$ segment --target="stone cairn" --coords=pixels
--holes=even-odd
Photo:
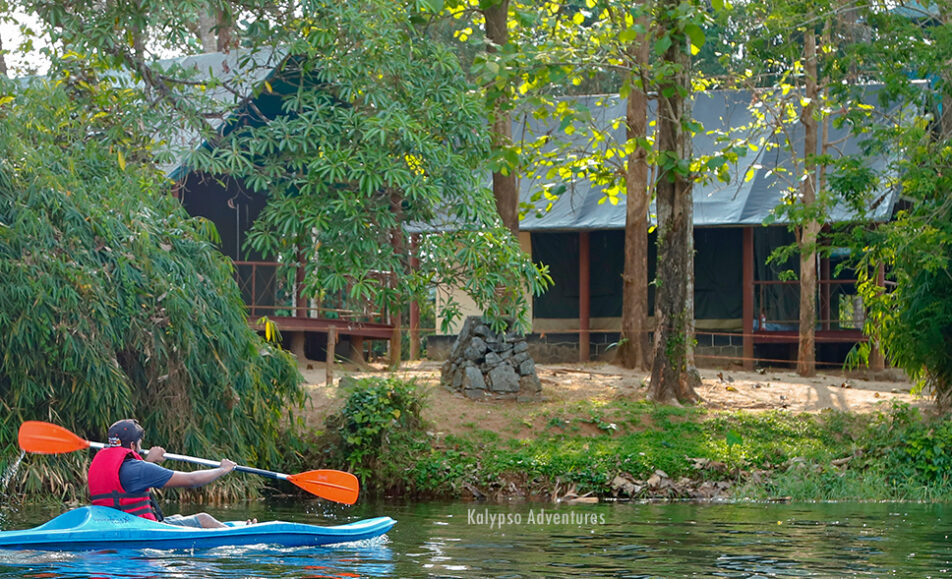
[[[538,398],[541,391],[541,384],[536,372],[535,364],[528,351],[528,345],[524,335],[509,331],[501,335],[496,333],[480,316],[471,316],[466,319],[459,335],[442,367],[441,381],[444,386],[460,391],[472,400],[486,397],[501,398],[514,398],[527,401]]]

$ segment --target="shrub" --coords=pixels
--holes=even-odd
[[[369,489],[406,488],[405,471],[407,466],[415,461],[415,455],[429,448],[421,414],[425,399],[414,380],[405,381],[395,377],[358,379],[349,389],[346,403],[339,413],[328,417],[327,425],[340,459],[347,464],[348,468],[363,479],[364,487]]]

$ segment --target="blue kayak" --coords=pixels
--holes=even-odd
[[[264,544],[286,546],[312,546],[336,544],[370,539],[386,534],[397,522],[389,517],[372,518],[341,525],[324,527],[314,525],[276,521],[252,524],[230,523],[225,528],[205,529],[176,526],[149,520],[106,507],[86,506],[69,511],[40,526],[30,529],[0,532],[0,549],[63,550],[132,549],[152,548],[157,549],[199,549],[226,546]]]

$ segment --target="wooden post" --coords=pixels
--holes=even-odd
[[[409,337],[409,360],[418,360],[420,356],[419,352],[420,348],[420,311],[418,302],[414,300],[410,304]]]
[[[325,382],[328,386],[333,385],[334,377],[334,368],[335,352],[337,340],[337,327],[331,326],[328,331],[327,335],[326,358],[326,378]]]
[[[752,370],[754,366],[754,339],[753,330],[754,308],[754,259],[753,230],[751,226],[743,227],[742,246],[742,286],[743,334],[742,338],[743,350],[743,366],[745,370]]]
[[[297,359],[298,363],[304,363],[306,360],[306,331],[296,331],[291,333],[291,352]]]
[[[256,308],[258,299],[256,290],[257,268],[257,263],[253,263],[251,267],[251,285],[250,316],[252,319],[256,319]]]
[[[361,336],[356,336],[352,335],[350,338],[351,348],[351,356],[357,364],[361,364],[365,362],[364,353],[364,338]]]
[[[405,247],[404,230],[402,229],[403,215],[402,203],[403,199],[401,192],[395,188],[389,188],[391,209],[395,219],[395,224],[391,231],[391,243],[395,255],[400,256],[405,255]],[[402,342],[401,338],[402,314],[402,306],[392,303],[389,308],[390,322],[393,326],[391,337],[389,341],[389,370],[397,370],[401,362]],[[397,271],[392,271],[389,277],[391,288],[395,290],[400,282]]]
[[[390,369],[398,369],[401,362],[402,342],[401,326],[402,322],[402,316],[399,311],[394,308],[395,311],[391,311],[390,323],[394,326],[388,343],[389,355],[389,365]]]
[[[586,362],[590,360],[590,236],[588,231],[580,231],[579,236],[579,362]]]
[[[420,333],[420,312],[419,303],[415,299],[410,302],[409,339],[409,360],[415,360],[419,359]],[[413,272],[419,267],[419,260],[416,254],[419,234],[412,234],[410,240],[410,267]]]
[[[872,341],[869,357],[869,364],[870,370],[878,372],[885,369],[885,358],[881,349],[877,343]],[[885,276],[884,267],[881,263],[878,267],[877,276],[877,285],[881,288],[885,288]]]
[[[307,317],[306,307],[304,304],[303,283],[305,278],[305,272],[303,260],[303,252],[299,250],[298,254],[299,260],[296,272],[295,284],[296,308],[295,316],[302,318]]]
[[[831,273],[830,260],[827,256],[820,259],[820,277],[819,282],[820,288],[820,307],[821,329],[826,330],[831,330],[831,285],[829,282],[831,279]]]

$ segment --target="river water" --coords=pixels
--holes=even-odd
[[[489,577],[716,577],[739,578],[782,577],[898,577],[919,578],[952,576],[952,504],[853,503],[766,504],[734,503],[595,504],[583,505],[447,503],[364,503],[352,508],[312,501],[291,503],[258,503],[205,510],[224,520],[281,520],[321,524],[337,524],[385,514],[399,521],[386,538],[327,548],[220,548],[204,551],[102,551],[82,553],[48,553],[32,551],[0,551],[0,578],[125,578],[129,577],[236,578]],[[59,513],[62,509],[0,507],[0,530],[34,527]],[[196,506],[183,506],[183,513],[195,512]]]

